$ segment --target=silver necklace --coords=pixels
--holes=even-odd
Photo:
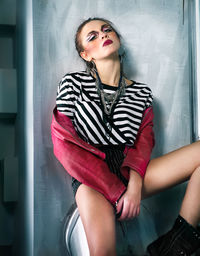
[[[104,111],[104,113],[108,116],[110,116],[111,115],[114,104],[116,103],[121,96],[125,94],[126,84],[124,76],[123,77],[122,73],[121,73],[119,82],[117,90],[114,93],[110,94],[109,94],[104,91],[102,83],[97,71],[95,71],[96,75],[96,79],[95,84],[96,84],[97,92],[99,95],[100,96]]]

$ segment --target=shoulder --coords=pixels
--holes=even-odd
[[[88,80],[88,82],[94,79],[90,74],[85,71],[79,71],[77,72],[71,72],[67,73],[62,77],[61,82],[62,84],[67,82],[71,82],[73,84],[78,84],[83,82],[87,82]]]
[[[152,95],[152,91],[150,87],[146,84],[141,82],[136,82],[138,81],[130,80],[132,81],[132,85],[131,83],[130,88],[134,89],[136,92],[141,92],[148,95]]]

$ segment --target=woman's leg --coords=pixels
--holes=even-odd
[[[200,202],[198,196],[200,193],[200,140],[187,146],[181,148],[165,155],[161,157],[151,160],[148,166],[147,171],[144,178],[143,193],[143,199],[149,196],[172,186],[183,182],[189,180],[188,186],[186,192],[181,209],[180,213],[188,222],[195,227],[200,219]]]
[[[180,214],[183,218],[187,220],[187,222],[196,227],[200,221],[200,202],[199,198],[200,192],[200,167],[196,168],[191,177],[189,181],[182,205],[181,207]]]
[[[180,214],[176,220],[172,229],[164,235],[159,238],[148,246],[147,249],[151,256],[156,256],[160,255],[164,256],[181,255],[190,255],[200,247],[200,233],[195,228],[200,220],[200,203],[199,199],[200,189],[200,142],[197,142],[177,150],[151,161],[149,165],[144,179],[143,198],[144,198],[164,189],[180,183],[189,179],[187,188],[181,208]]]
[[[116,254],[115,227],[115,215],[114,210],[111,204],[107,201],[103,195],[91,188],[83,184],[78,188],[76,195],[76,200],[80,215],[84,228],[86,235],[91,256],[115,256]]]

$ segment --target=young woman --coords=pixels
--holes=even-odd
[[[72,186],[89,245],[90,255],[107,255],[112,256],[116,255],[115,226],[116,215],[121,220],[130,219],[140,215],[140,200],[162,190],[185,181],[189,180],[184,199],[181,206],[180,213],[170,231],[148,246],[149,255],[171,256],[176,255],[190,255],[200,247],[200,234],[196,228],[200,218],[200,145],[199,141],[150,161],[151,152],[154,145],[152,99],[152,92],[146,85],[127,79],[124,75],[122,68],[122,57],[118,55],[121,44],[121,37],[110,21],[99,18],[90,18],[82,23],[77,30],[75,42],[77,50],[81,58],[86,62],[87,71],[69,73],[63,77],[59,85],[57,95],[57,106],[54,110],[52,125],[52,136],[54,147],[54,153],[72,177]]]

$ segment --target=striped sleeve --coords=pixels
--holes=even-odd
[[[149,87],[145,87],[147,88],[145,89],[149,91],[148,95],[149,94],[145,102],[145,109],[150,108],[148,107],[152,106],[153,99],[153,95],[151,89]]]
[[[73,120],[75,108],[74,105],[74,100],[75,102],[77,92],[74,89],[74,84],[72,76],[69,74],[68,74],[64,76],[60,82],[57,91],[57,95],[56,100],[57,110],[62,113],[69,117]]]

